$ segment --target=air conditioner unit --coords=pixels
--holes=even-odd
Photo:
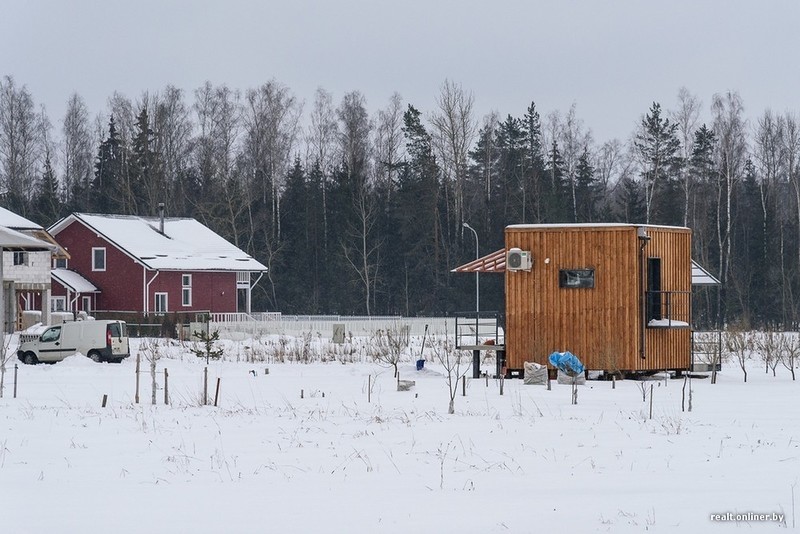
[[[507,255],[506,268],[510,271],[530,271],[532,267],[532,259],[530,251],[523,251],[518,248],[512,248],[508,250]]]

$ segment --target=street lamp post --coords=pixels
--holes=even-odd
[[[476,264],[476,316],[475,333],[476,337],[475,348],[473,351],[473,378],[478,379],[480,376],[480,351],[476,348],[480,344],[479,339],[479,315],[480,311],[479,296],[479,269]],[[471,230],[475,237],[476,249],[476,260],[479,259],[479,244],[477,231],[464,221],[463,227]]]
[[[478,334],[477,329],[480,310],[479,297],[479,271],[476,265],[476,345],[477,343],[477,338]],[[476,247],[476,260],[479,259],[479,246],[478,235],[475,229],[471,227],[468,223],[464,222],[463,227],[471,230],[475,237]]]

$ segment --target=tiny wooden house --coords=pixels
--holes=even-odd
[[[526,361],[547,364],[550,353],[568,351],[579,357],[587,369],[615,372],[626,371],[685,370],[691,367],[691,293],[692,283],[691,230],[683,227],[621,224],[509,225],[505,231],[505,249],[458,268],[459,272],[503,272],[505,276],[505,332],[504,341],[505,365],[509,374],[522,370]]]
[[[690,303],[691,299],[691,232],[688,228],[615,224],[587,225],[513,225],[506,228],[505,237],[507,254],[505,287],[506,295],[506,364],[509,369],[521,369],[526,360],[544,364],[552,352],[569,350],[582,360],[587,369],[626,371],[688,369],[691,363]],[[529,269],[518,269],[511,265],[520,253],[529,253]]]

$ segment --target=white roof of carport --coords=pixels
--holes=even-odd
[[[699,285],[703,286],[714,285],[720,285],[719,279],[717,279],[706,270],[693,260],[692,261],[692,285]]]

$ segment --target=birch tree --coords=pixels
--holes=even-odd
[[[40,166],[40,157],[42,153],[42,146],[40,117],[36,112],[32,96],[25,86],[18,87],[12,77],[6,76],[0,82],[0,186],[7,195],[8,202],[12,210],[25,214],[30,208],[37,173]]]
[[[747,147],[745,134],[746,122],[743,116],[744,108],[738,93],[730,92],[714,95],[712,102],[713,128],[718,141],[717,144],[716,165],[719,171],[718,179],[716,220],[718,241],[719,267],[719,279],[722,287],[718,292],[718,309],[724,325],[727,314],[724,304],[725,287],[729,277],[731,261],[731,232],[733,223],[732,208],[735,186],[741,181],[745,166]]]
[[[61,173],[64,192],[64,200],[71,211],[86,211],[90,205],[89,192],[93,173],[92,168],[95,149],[89,118],[89,114],[84,101],[77,93],[73,93],[68,100],[67,107],[62,124],[61,159]]]
[[[692,175],[689,169],[689,163],[694,143],[694,134],[698,125],[701,107],[701,101],[685,87],[681,87],[678,93],[678,101],[677,108],[671,114],[673,122],[677,127],[677,136],[680,143],[680,160],[679,173],[683,196],[683,225],[688,227],[690,197],[692,193]]]
[[[436,110],[432,115],[430,120],[432,127],[431,135],[438,158],[443,180],[447,185],[445,192],[452,191],[452,199],[445,199],[448,210],[452,205],[453,213],[448,218],[449,224],[447,232],[447,242],[452,243],[451,235],[458,236],[462,231],[462,224],[466,219],[464,211],[465,201],[465,189],[468,165],[468,154],[477,131],[477,124],[473,114],[474,100],[472,93],[464,90],[460,85],[445,79],[436,101]]]

